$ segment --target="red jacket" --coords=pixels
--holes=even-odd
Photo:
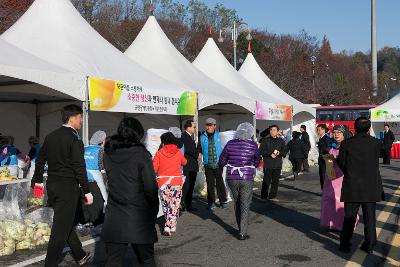
[[[157,182],[160,188],[164,184],[169,180],[170,180],[170,176],[180,176],[178,177],[173,177],[169,184],[173,186],[178,185],[183,185],[181,166],[185,166],[187,164],[187,160],[177,146],[172,144],[170,144],[162,147],[156,154],[153,160],[153,165],[156,172],[158,176]]]

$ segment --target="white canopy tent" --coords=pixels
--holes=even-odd
[[[105,79],[129,82],[149,88],[158,88],[166,91],[179,89],[179,86],[145,69],[136,63],[130,60],[108,42],[85,21],[69,0],[36,0],[22,17],[8,30],[1,37],[23,50],[27,51],[42,59],[62,67],[79,75],[97,77]],[[119,113],[106,115],[102,112],[91,112],[91,118],[90,122],[91,132],[104,127],[113,130],[107,134],[113,133],[123,114]],[[162,127],[166,127],[177,123],[177,118],[172,116],[164,116]],[[58,123],[54,123],[48,128],[49,132],[56,127]],[[144,124],[145,128],[153,126]],[[147,116],[142,113],[139,117]]]
[[[180,84],[182,87],[189,88],[198,92],[198,106],[199,110],[218,104],[226,103],[224,104],[234,103],[246,109],[251,112],[254,112],[254,100],[248,99],[235,93],[229,89],[222,86],[209,78],[195,67],[175,48],[162,29],[154,16],[150,16],[140,32],[134,41],[125,53],[128,57],[144,67],[155,72],[164,78]]]
[[[306,125],[310,136],[310,140],[313,148],[315,148],[317,137],[315,130],[316,126],[316,109],[302,103],[285,92],[274,83],[263,71],[255,59],[252,53],[250,51],[246,58],[239,71],[240,74],[244,77],[250,82],[259,88],[264,92],[274,96],[279,99],[283,103],[287,103],[293,105],[293,129],[299,131],[301,125]]]
[[[391,129],[395,135],[396,140],[400,140],[400,93],[389,100],[382,104],[370,110],[371,113],[372,129],[373,134],[377,137],[379,137],[379,133],[383,131],[385,122],[391,126]]]
[[[222,53],[212,38],[209,38],[201,51],[192,64],[200,70],[210,78],[233,91],[238,94],[248,98],[274,104],[288,104],[281,101],[281,100],[264,92],[248,81],[235,70]],[[238,118],[237,116],[228,119],[224,117],[225,124],[230,122],[230,128],[233,129],[237,126]],[[240,119],[250,121],[254,120],[248,116],[244,116]],[[275,122],[278,124],[288,125],[288,122],[279,123],[281,122]]]
[[[46,112],[42,109],[43,103],[56,102],[74,101],[84,99],[84,89],[86,84],[85,77],[80,76],[32,55],[8,43],[0,38],[0,108],[2,115],[2,122],[0,126],[0,132],[4,135],[14,136],[17,147],[26,152],[29,148],[28,143],[29,136],[40,135],[39,129],[40,119]]]

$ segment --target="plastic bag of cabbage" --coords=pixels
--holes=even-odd
[[[45,223],[37,222],[27,219],[22,221],[10,220],[6,220],[0,221],[0,256],[10,255],[16,250],[28,249],[32,249],[37,246],[44,245],[48,243],[50,238],[51,228],[49,224]]]

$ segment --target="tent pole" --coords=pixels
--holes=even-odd
[[[84,145],[87,146],[89,145],[89,92],[88,94],[89,86],[89,80],[88,76],[86,80],[85,97],[83,104],[82,102],[83,108],[83,126],[82,130],[83,140]]]
[[[35,136],[39,138],[40,138],[40,117],[39,106],[39,102],[38,100],[34,100],[35,108],[36,117],[35,130]]]
[[[198,124],[199,120],[199,116],[198,101],[198,93],[196,93],[197,97],[196,95],[197,102],[196,100],[196,107],[195,114],[193,120],[197,128],[196,129],[195,134],[194,132],[194,137],[196,144],[198,144],[198,140],[199,136],[198,137],[199,122]]]
[[[255,132],[256,134],[257,127],[257,123],[256,114],[253,114],[253,124],[254,130]],[[256,139],[256,135],[255,133],[255,137],[254,135],[253,138]]]

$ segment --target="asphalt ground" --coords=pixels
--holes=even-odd
[[[380,202],[377,206],[377,224],[378,242],[373,255],[368,255],[358,249],[363,240],[363,227],[362,220],[356,229],[352,242],[352,251],[348,254],[343,254],[337,250],[339,242],[339,233],[322,229],[319,224],[320,208],[320,188],[317,170],[313,168],[310,173],[303,174],[295,181],[288,179],[281,181],[278,194],[279,203],[263,202],[259,199],[260,184],[255,184],[254,195],[251,209],[249,230],[250,240],[240,241],[236,239],[237,230],[232,202],[227,210],[217,209],[211,212],[206,209],[206,201],[202,199],[195,199],[194,205],[198,210],[192,213],[185,212],[179,219],[176,236],[168,237],[160,235],[161,221],[157,231],[159,232],[159,241],[155,246],[155,251],[157,266],[331,266],[400,266],[400,242],[399,225],[400,203],[400,160],[394,160],[391,166],[380,166],[386,195],[386,202]],[[0,266],[43,266],[45,247],[29,251],[18,251],[13,255],[0,258]],[[94,256],[93,262],[88,266],[104,266],[106,258],[104,245],[99,239],[99,229],[90,236],[82,237],[86,250],[90,250]],[[139,266],[132,251],[128,249],[124,266]],[[61,266],[76,266],[70,255],[67,254]]]

